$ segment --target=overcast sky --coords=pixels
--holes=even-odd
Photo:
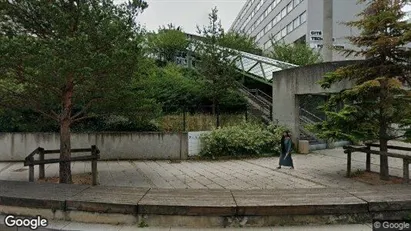
[[[246,0],[145,0],[148,2],[149,6],[138,18],[141,24],[145,26],[148,30],[157,30],[160,26],[172,23],[177,26],[181,26],[185,32],[197,34],[196,24],[202,26],[208,24],[208,15],[211,11],[211,9],[215,7],[219,10],[218,15],[225,30],[229,29],[232,23],[243,6]],[[125,0],[114,0],[115,3],[125,2]],[[411,7],[407,7],[406,10],[410,11]]]
[[[142,25],[145,25],[148,30],[157,30],[159,26],[165,25],[172,23],[177,26],[181,26],[186,33],[197,33],[196,26],[197,25],[203,26],[208,24],[208,15],[213,7],[217,7],[219,17],[225,30],[228,30],[237,15],[247,0],[147,0],[149,6],[138,19]],[[124,0],[114,0],[114,2],[119,3],[124,2]]]

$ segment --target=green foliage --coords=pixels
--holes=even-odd
[[[224,32],[217,14],[218,10],[215,7],[209,15],[209,25],[202,28],[203,29],[198,28],[198,33],[203,36],[202,42],[197,44],[196,55],[199,60],[197,68],[202,76],[204,76],[206,82],[207,82],[205,91],[209,93],[209,97],[212,98],[213,105],[218,105],[221,100],[221,98],[229,89],[235,89],[235,68],[234,64],[231,60],[232,56],[236,54],[226,48],[219,46],[219,41],[221,41],[224,36]]]
[[[262,55],[262,51],[259,47],[254,38],[249,36],[246,34],[244,34],[236,32],[227,32],[229,33],[224,33],[218,42],[219,45],[222,46],[229,48],[254,54],[258,55]]]
[[[185,51],[189,44],[189,41],[179,27],[175,28],[171,23],[168,28],[163,27],[159,29],[157,33],[151,33],[147,35],[147,43],[149,52],[158,56],[160,60],[168,62],[173,62],[176,55],[180,53]]]
[[[407,125],[405,118],[411,118],[410,95],[408,91],[402,88],[402,82],[410,82],[409,66],[406,62],[411,53],[402,47],[411,41],[411,24],[400,20],[403,16],[402,8],[406,1],[397,1],[377,0],[369,3],[367,9],[362,13],[358,21],[346,23],[350,26],[355,26],[362,30],[361,35],[349,38],[352,43],[363,48],[359,50],[347,50],[341,51],[347,55],[353,54],[368,57],[364,61],[338,69],[334,72],[328,73],[320,83],[323,88],[328,88],[332,85],[344,80],[350,80],[354,82],[354,86],[330,97],[324,108],[328,119],[322,124],[316,125],[321,137],[334,138],[343,138],[355,141],[378,140],[384,144],[388,140],[396,138],[396,131],[392,128],[394,124]]]
[[[282,127],[274,126],[276,125],[265,126],[257,124],[244,123],[234,126],[216,129],[210,133],[202,136],[203,147],[201,153],[201,155],[209,157],[230,156],[255,155],[266,153],[273,153],[277,154],[280,153],[280,146],[281,136],[286,129]]]
[[[137,15],[148,6],[144,1],[136,0],[125,4],[117,5],[107,0],[73,1],[1,1],[0,26],[0,55],[1,80],[10,84],[1,84],[0,93],[1,105],[16,108],[26,107],[56,121],[67,120],[73,122],[87,118],[96,113],[114,112],[115,109],[121,109],[122,112],[135,110],[124,107],[132,104],[124,103],[122,107],[112,108],[109,102],[115,101],[116,105],[127,100],[136,101],[137,96],[129,92],[129,88],[123,87],[130,85],[142,55],[140,44],[142,40],[139,26],[135,20]],[[18,92],[13,89],[17,87],[21,88]],[[72,110],[79,108],[78,114]]]
[[[321,54],[308,46],[308,45],[304,43],[286,44],[282,41],[275,41],[271,40],[272,48],[267,53],[268,56],[274,59],[289,63],[296,64],[294,65],[304,66],[317,63],[322,62]]]

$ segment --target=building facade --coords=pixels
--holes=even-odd
[[[277,41],[283,40],[286,43],[304,42],[308,44],[313,48],[321,50],[323,34],[323,0],[247,0],[247,1],[231,26],[230,30],[238,32],[243,32],[256,38],[257,43],[266,51],[272,47],[271,38]],[[354,48],[345,37],[359,34],[359,31],[342,24],[343,22],[347,22],[355,20],[357,16],[365,7],[365,5],[357,5],[357,0],[333,0],[333,41],[335,47]],[[333,53],[333,60],[343,60],[362,59],[359,57],[347,57],[335,51]]]

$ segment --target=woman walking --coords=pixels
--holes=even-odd
[[[294,169],[293,161],[291,155],[292,147],[292,143],[291,136],[289,131],[285,131],[281,139],[281,153],[279,163],[279,167],[277,167],[277,169],[281,169],[282,166],[288,166],[292,168],[290,169]]]

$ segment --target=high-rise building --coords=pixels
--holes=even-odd
[[[245,33],[254,37],[263,50],[267,50],[271,48],[271,38],[277,41],[282,40],[286,43],[304,42],[308,44],[312,47],[321,50],[323,43],[323,6],[324,0],[247,0],[247,1],[231,26],[230,30]],[[356,20],[358,14],[365,9],[365,4],[357,5],[358,0],[333,0],[333,43],[334,47],[354,48],[348,41],[347,36],[358,35],[359,31],[355,28],[349,27],[341,23]],[[360,59],[353,57],[346,57],[335,51],[333,53],[333,60]]]

